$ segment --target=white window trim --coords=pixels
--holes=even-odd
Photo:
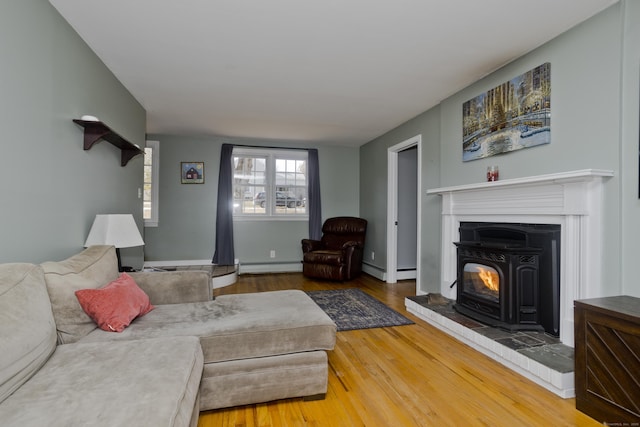
[[[307,161],[308,168],[308,151],[304,150],[283,148],[279,149],[271,149],[255,147],[248,148],[246,147],[234,147],[232,155],[232,162],[234,157],[240,155],[273,157],[303,160]],[[233,213],[233,220],[241,222],[246,221],[309,221],[308,210],[306,214],[281,214],[277,215],[269,214],[251,214]],[[272,177],[270,173],[265,177],[268,186],[272,186]],[[308,191],[308,181],[307,183],[307,193]]]
[[[160,145],[159,141],[155,141],[147,140],[145,145],[152,148],[152,168],[151,209],[151,218],[144,220],[144,227],[157,227],[159,223],[159,145]]]
[[[233,220],[239,222],[248,222],[267,221],[271,222],[278,221],[308,221],[309,219],[308,214],[286,215],[268,216],[270,215],[254,215],[252,216],[248,214],[234,214]]]

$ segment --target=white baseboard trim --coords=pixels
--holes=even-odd
[[[397,271],[396,276],[397,280],[405,280],[416,279],[417,275],[415,268],[414,270],[401,270]]]
[[[378,268],[368,264],[364,263],[363,262],[362,269],[363,272],[368,274],[381,281],[386,282],[386,272]]]
[[[239,266],[238,273],[241,274],[274,273],[295,272],[302,272],[302,264],[299,260],[295,262],[271,263],[242,264],[242,262]]]
[[[386,282],[387,278],[387,272],[378,267],[365,263],[363,262],[362,271],[382,281]],[[407,280],[416,279],[417,275],[416,270],[399,270],[396,274],[397,280]]]

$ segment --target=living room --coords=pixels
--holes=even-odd
[[[365,262],[384,272],[387,255],[386,228],[387,149],[418,134],[422,135],[421,219],[419,293],[442,292],[441,196],[426,194],[426,190],[484,182],[487,165],[498,164],[502,180],[589,169],[614,171],[604,183],[601,276],[597,279],[600,295],[640,295],[640,285],[635,279],[636,238],[640,235],[638,185],[638,129],[640,81],[637,47],[640,42],[640,4],[631,0],[622,0],[549,42],[442,100],[438,105],[359,147],[319,146],[324,218],[339,215],[363,216],[371,221],[364,254],[376,253]],[[123,250],[126,263],[139,268],[145,261],[210,259],[214,250],[217,174],[220,146],[230,138],[146,133],[146,111],[47,1],[29,0],[0,5],[1,54],[3,65],[1,122],[4,133],[0,173],[4,201],[0,216],[2,226],[1,262],[39,262],[62,259],[80,251],[96,213],[132,213],[144,235],[145,247]],[[553,112],[552,141],[547,145],[474,162],[461,162],[462,104],[473,97],[545,62],[551,63]],[[71,121],[88,113],[99,117],[132,142],[143,147],[146,139],[161,141],[160,226],[143,228],[142,205],[137,190],[142,187],[142,157],[135,158],[121,168],[119,151],[104,142],[87,151],[82,150],[82,130]],[[275,249],[278,262],[296,262],[301,258],[299,240],[307,236],[306,223],[275,223],[266,230],[263,224],[246,224],[237,231],[236,255],[243,263],[270,264],[268,249]],[[177,176],[180,161],[204,161],[206,169],[205,185],[181,185]],[[273,139],[232,139],[232,142],[271,146]],[[304,141],[286,141],[282,147],[312,146]]]
[[[636,6],[634,2],[621,2],[446,99],[437,106],[360,147],[319,146],[324,217],[361,214],[371,221],[364,253],[375,252],[375,258],[364,261],[382,270],[386,267],[386,218],[380,207],[386,208],[386,150],[391,146],[421,133],[422,137],[422,190],[483,181],[487,164],[499,163],[501,180],[586,169],[614,170],[614,176],[605,183],[605,221],[602,270],[608,294],[638,294],[640,290],[633,280],[637,209],[637,96],[633,53]],[[216,182],[220,145],[229,139],[170,135],[146,135],[144,110],[49,4],[39,14],[16,5],[1,15],[13,25],[4,25],[7,71],[3,92],[11,102],[4,104],[3,125],[6,137],[2,173],[8,209],[2,210],[3,240],[12,244],[1,248],[3,261],[41,261],[69,256],[81,248],[96,213],[131,212],[142,229],[142,210],[137,190],[142,187],[142,158],[134,158],[125,168],[119,165],[119,152],[107,144],[98,144],[87,152],[81,149],[82,129],[70,120],[93,113],[140,147],[149,139],[161,140],[161,227],[144,229],[145,260],[209,259],[213,254]],[[480,161],[461,162],[459,146],[450,141],[461,140],[461,104],[470,98],[545,62],[552,63],[553,101],[553,135],[551,144]],[[276,251],[276,261],[300,261],[299,241],[306,236],[306,225],[299,223],[279,224],[266,230],[260,225],[244,224],[236,237],[236,255],[243,263],[270,263],[267,247]],[[421,201],[421,292],[440,291],[440,196],[425,196]],[[180,161],[205,161],[205,185],[180,186],[176,171]],[[143,248],[122,251],[129,265],[142,266]],[[19,18],[33,22],[32,14],[43,20],[35,33],[26,25],[15,25]],[[274,141],[253,139],[252,145],[272,145]],[[300,141],[288,141],[283,147],[300,145]],[[266,243],[256,243],[256,234]]]

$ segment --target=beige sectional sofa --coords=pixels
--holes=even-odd
[[[322,397],[326,393],[328,368],[326,351],[335,345],[336,324],[305,294],[295,290],[219,296],[213,301],[208,273],[192,271],[131,274],[138,286],[144,290],[155,309],[136,319],[121,333],[100,330],[78,303],[75,290],[101,288],[118,277],[116,251],[110,246],[94,246],[64,261],[33,264],[0,264],[0,340],[3,350],[0,355],[0,419],[3,425],[29,426],[54,425],[141,425],[196,426],[199,411],[294,397]]]

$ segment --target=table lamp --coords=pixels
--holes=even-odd
[[[144,242],[138,229],[132,214],[101,214],[96,216],[86,241],[83,247],[88,247],[94,245],[111,245],[115,246],[118,263],[118,268],[119,272],[125,271],[121,263],[120,248],[143,246]],[[126,271],[132,271],[128,267]]]

